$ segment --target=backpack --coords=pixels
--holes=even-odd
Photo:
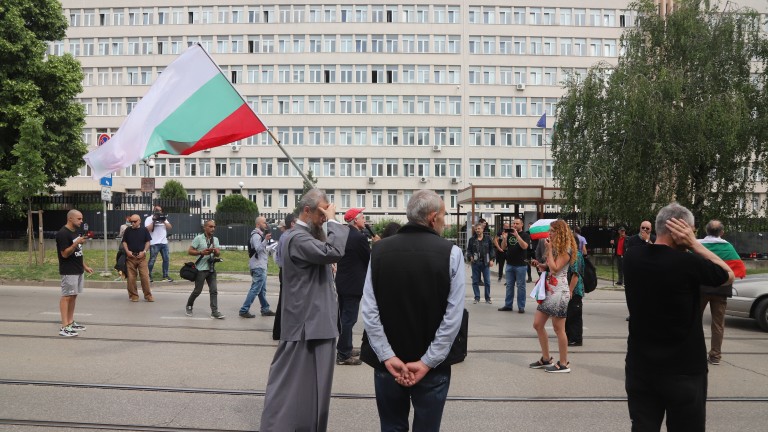
[[[586,257],[584,257],[584,271],[583,269],[582,279],[585,293],[591,293],[596,289],[597,285],[597,280],[596,269],[593,263]]]
[[[250,234],[247,241],[249,258],[253,257],[257,253],[255,249],[253,248],[252,243],[251,241],[254,235],[258,235],[259,234],[255,230],[250,233]]]

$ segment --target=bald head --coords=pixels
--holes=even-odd
[[[83,222],[83,217],[81,212],[75,209],[73,209],[67,212],[67,221],[66,226],[71,230],[79,229]]]
[[[264,230],[267,228],[266,218],[261,216],[260,216],[256,218],[256,221],[255,226],[263,231]]]

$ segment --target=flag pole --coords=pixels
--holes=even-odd
[[[311,185],[312,183],[299,166],[295,160],[291,157],[272,131],[268,126],[266,129],[270,136],[278,147],[287,158],[293,166],[299,173],[304,181],[305,182]],[[220,72],[227,80],[229,83],[229,80],[218,65],[212,58],[210,55],[200,42],[197,43],[212,63],[217,67]],[[230,84],[235,91],[249,109],[253,110],[246,100],[234,85],[230,81]]]

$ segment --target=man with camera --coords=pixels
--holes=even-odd
[[[517,297],[518,313],[525,313],[526,291],[526,283],[528,251],[530,241],[530,237],[528,232],[523,231],[523,220],[517,216],[513,221],[511,229],[502,233],[501,248],[505,251],[506,267],[506,293],[504,306],[498,309],[500,311],[512,311],[515,289],[517,286]]]
[[[136,286],[136,278],[138,273],[145,300],[152,303],[154,300],[150,290],[150,282],[149,273],[146,256],[150,246],[151,237],[149,232],[145,227],[141,225],[141,219],[138,214],[134,214],[128,219],[132,226],[125,230],[121,244],[126,254],[127,282],[127,287],[130,301],[137,302],[139,298]]]
[[[153,214],[145,219],[145,226],[151,235],[150,252],[150,258],[148,263],[148,267],[150,278],[150,282],[154,282],[152,277],[152,273],[155,262],[159,252],[163,259],[162,268],[163,280],[169,282],[174,282],[169,276],[169,251],[167,237],[167,231],[173,228],[163,211],[161,206],[155,205],[153,209]]]
[[[189,296],[185,310],[186,316],[192,316],[193,312],[193,304],[197,297],[201,294],[204,282],[208,283],[210,298],[211,318],[218,319],[222,319],[225,317],[222,313],[218,311],[217,298],[217,281],[215,269],[215,263],[223,261],[220,257],[220,246],[218,238],[214,236],[216,225],[215,220],[207,220],[204,226],[204,232],[194,238],[191,245],[188,250],[189,255],[198,257],[195,265],[198,271],[193,292]]]

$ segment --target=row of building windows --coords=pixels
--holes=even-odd
[[[458,147],[462,145],[462,129],[458,127],[370,127],[366,126],[352,127],[340,127],[328,126],[320,127],[271,127],[282,144],[301,146],[305,145],[314,146],[419,146],[432,147],[436,151],[440,151],[443,146]],[[541,147],[549,143],[551,129],[535,128],[515,128],[469,127],[467,137],[469,146],[508,147]],[[231,150],[239,150],[241,144],[248,146],[261,145],[274,145],[269,134],[259,134],[230,145]],[[96,145],[95,137],[109,131],[88,129],[83,132],[83,141],[88,145]]]
[[[461,54],[461,35],[399,34],[303,35],[237,35],[215,36],[164,36],[92,38],[72,38],[51,43],[48,52],[52,55],[63,55],[66,51],[74,56],[161,55],[179,55],[183,48],[199,42],[207,51],[221,54],[242,53],[415,53]],[[602,56],[615,57],[617,53],[617,39],[610,38],[516,36],[469,36],[467,49],[469,54],[568,56]]]
[[[414,177],[424,182],[431,178],[447,178],[458,184],[463,174],[462,159],[396,158],[341,158],[294,158],[301,170],[311,170],[317,177],[369,177],[369,183],[374,184],[377,177]],[[300,177],[299,173],[287,158],[172,158],[157,157],[153,169],[142,163],[137,163],[115,174],[116,177],[234,177]],[[467,176],[471,178],[552,178],[553,161],[538,159],[487,159],[473,158],[469,160]],[[85,177],[91,177],[91,168],[86,165],[81,168],[79,175]]]
[[[253,84],[290,83],[298,84],[335,83],[367,84],[373,83],[426,84],[461,84],[461,65],[417,65],[413,64],[393,65],[301,65],[227,65],[219,66],[232,83]],[[517,85],[521,84],[554,86],[572,76],[586,76],[587,68],[566,68],[531,66],[480,66],[470,65],[467,70],[466,82],[470,84],[497,85]],[[143,67],[121,67],[83,68],[83,87],[95,86],[150,85],[156,76],[162,73],[164,67],[141,66]]]
[[[343,95],[301,96],[246,96],[246,101],[256,113],[265,115],[280,114],[404,114],[462,115],[461,96],[359,96]],[[489,116],[540,116],[545,113],[551,116],[555,116],[557,98],[474,96],[468,98],[467,114]],[[79,102],[83,105],[86,115],[93,116],[123,116],[131,113],[138,103],[139,97],[125,98],[80,98]]]
[[[118,26],[202,24],[271,23],[386,23],[457,24],[461,22],[461,6],[455,5],[258,5],[166,7],[67,9],[70,26]],[[633,26],[635,18],[634,12],[614,9],[522,6],[517,7],[488,5],[484,6],[469,6],[467,10],[466,23],[477,24],[613,27]]]

